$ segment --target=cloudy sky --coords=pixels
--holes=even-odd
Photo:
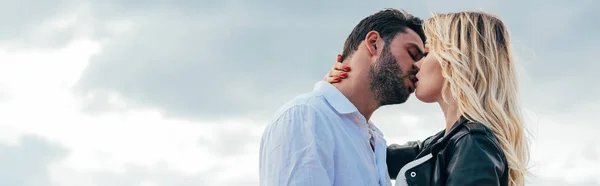
[[[361,19],[384,8],[401,8],[423,18],[429,17],[431,12],[452,12],[464,10],[485,10],[500,16],[509,25],[520,68],[523,106],[527,111],[527,122],[532,138],[532,158],[529,185],[539,186],[554,185],[600,186],[600,139],[595,136],[599,130],[600,92],[599,80],[600,37],[597,33],[600,3],[589,0],[567,1],[504,1],[458,0],[450,2],[441,0],[408,1],[404,0],[360,1],[284,1],[262,0],[253,1],[231,0],[158,0],[138,1],[116,0],[0,0],[0,186],[175,186],[258,185],[258,152],[260,136],[268,118],[279,106],[298,94],[312,90],[313,85],[330,69],[348,34]],[[373,120],[383,131],[390,143],[401,143],[424,138],[442,129],[444,125],[441,111],[433,104],[423,104],[412,97],[406,104],[383,107],[374,114]]]

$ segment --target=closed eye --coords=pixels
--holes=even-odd
[[[407,51],[407,52],[411,58],[415,61],[416,61],[416,57],[411,51]]]

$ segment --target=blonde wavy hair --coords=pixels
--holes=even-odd
[[[509,171],[508,177],[510,186],[522,186],[525,182],[525,176],[529,159],[528,143],[522,114],[519,106],[516,70],[511,51],[509,36],[507,28],[503,22],[496,16],[480,11],[441,14],[434,13],[432,18],[428,19],[423,26],[428,40],[429,47],[435,57],[441,64],[442,72],[445,82],[442,91],[443,100],[449,102],[448,95],[457,103],[459,112],[464,114],[468,119],[478,121],[492,130],[499,142],[507,158]]]

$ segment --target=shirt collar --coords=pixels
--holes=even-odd
[[[353,104],[335,87],[331,84],[327,82],[323,81],[320,81],[315,84],[314,91],[319,92],[322,94],[329,103],[338,113],[342,114],[357,113],[358,111],[354,104]]]

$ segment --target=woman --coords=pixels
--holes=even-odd
[[[420,69],[417,74],[416,97],[426,103],[437,102],[445,115],[446,121],[446,129],[420,142],[410,142],[404,145],[392,145],[388,147],[387,161],[390,177],[396,177],[396,185],[499,185],[520,186],[524,184],[527,163],[529,158],[527,141],[521,113],[518,103],[517,81],[514,63],[512,58],[507,28],[499,18],[483,12],[458,12],[460,13],[437,14],[425,22],[424,28],[427,39],[424,57],[414,65]],[[325,79],[334,84],[353,74],[349,71],[340,77],[343,66],[339,62]]]

